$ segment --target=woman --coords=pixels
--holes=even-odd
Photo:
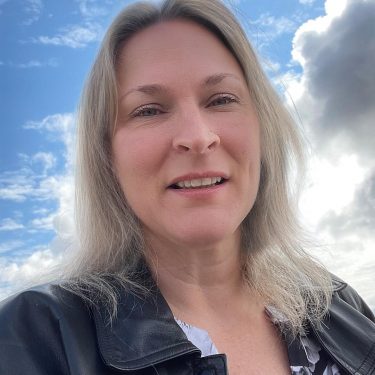
[[[0,372],[6,374],[236,374],[372,374],[375,370],[375,328],[371,312],[352,289],[332,276],[305,253],[299,239],[288,184],[290,166],[301,166],[301,144],[293,123],[265,77],[239,24],[220,1],[168,0],[161,5],[137,4],[123,10],[109,28],[88,80],[83,96],[79,122],[78,199],[80,250],[67,272],[64,281],[29,290],[4,302],[0,309]]]

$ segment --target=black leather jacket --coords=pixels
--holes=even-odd
[[[201,358],[200,352],[186,337],[174,320],[172,313],[163,297],[157,292],[148,298],[140,298],[128,293],[122,293],[118,315],[109,326],[104,306],[87,307],[81,299],[55,285],[46,285],[23,292],[0,303],[0,375],[113,375],[117,374],[152,375],[223,375],[227,374],[225,355],[217,355]],[[334,280],[335,289],[329,313],[319,329],[312,329],[311,333],[339,366],[341,374],[371,375],[375,373],[375,327],[373,314],[353,289],[340,280]]]

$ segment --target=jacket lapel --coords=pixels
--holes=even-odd
[[[200,352],[187,338],[175,321],[172,313],[167,303],[159,291],[143,297],[138,296],[132,293],[123,292],[120,297],[117,315],[110,324],[105,311],[105,306],[96,306],[92,310],[97,332],[98,344],[104,362],[110,367],[121,370],[140,370],[183,355],[194,355],[200,358]]]

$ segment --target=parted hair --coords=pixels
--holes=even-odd
[[[124,286],[140,292],[147,292],[137,271],[144,260],[145,247],[140,223],[128,204],[116,176],[112,161],[111,140],[116,127],[117,103],[116,69],[120,51],[128,39],[138,32],[154,24],[170,20],[183,19],[198,23],[216,35],[235,57],[241,67],[258,115],[261,131],[261,174],[259,190],[253,207],[242,224],[243,276],[251,288],[261,295],[268,305],[276,307],[287,319],[289,328],[295,333],[301,331],[307,322],[318,322],[326,312],[331,297],[331,277],[324,267],[308,254],[296,216],[296,190],[291,182],[291,174],[296,181],[303,171],[303,147],[298,128],[267,78],[243,29],[231,11],[220,0],[166,0],[159,4],[144,2],[132,4],[119,13],[108,29],[86,83],[79,108],[76,183],[76,209],[79,246],[65,270],[66,288],[93,301],[97,298],[105,298],[111,317],[117,313],[117,294],[107,277],[117,280]]]

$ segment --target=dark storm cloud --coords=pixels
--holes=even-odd
[[[375,1],[351,0],[342,15],[334,19],[327,30],[322,32],[305,32],[298,42],[301,53],[305,60],[304,71],[306,85],[305,89],[313,99],[314,105],[310,110],[313,121],[310,125],[316,138],[323,146],[327,146],[334,137],[341,137],[344,141],[343,146],[347,147],[365,157],[375,156]]]

